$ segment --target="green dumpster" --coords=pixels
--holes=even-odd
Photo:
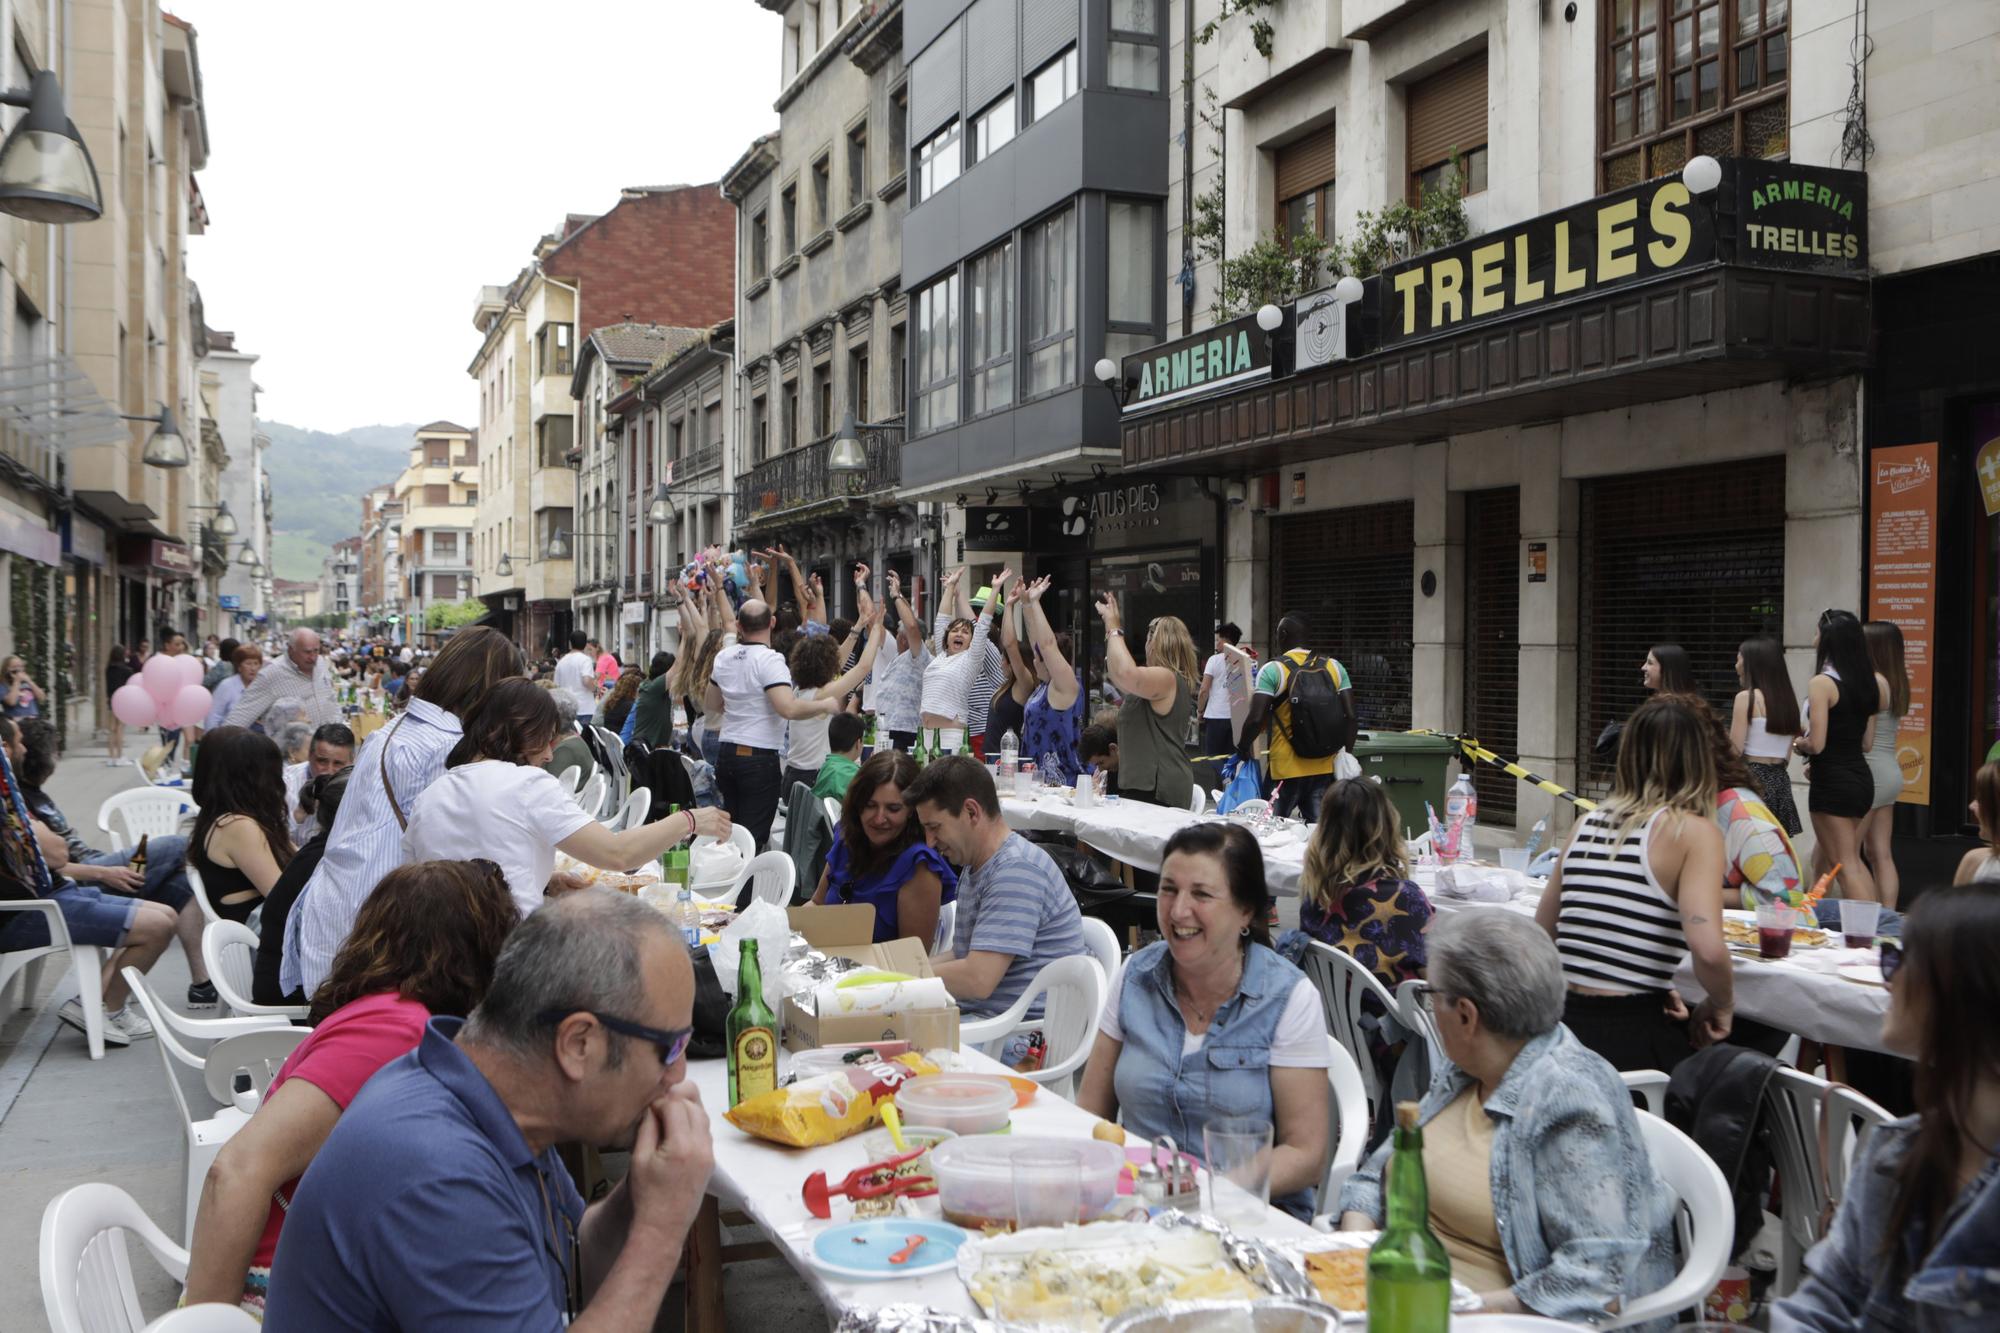
[[[1450,763],[1461,754],[1455,741],[1430,735],[1380,731],[1359,733],[1353,752],[1365,776],[1378,779],[1398,811],[1401,822],[1411,836],[1419,836],[1427,830],[1426,801],[1443,819]]]

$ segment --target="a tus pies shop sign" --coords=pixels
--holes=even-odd
[[[1730,160],[1718,190],[1694,197],[1678,175],[1662,177],[1416,257],[1382,272],[1378,291],[1381,304],[1380,345],[1390,347],[1626,286],[1723,259],[1750,266],[1866,273],[1866,177],[1857,173],[1751,160]]]

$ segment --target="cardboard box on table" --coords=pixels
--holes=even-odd
[[[956,1005],[883,1012],[818,1016],[787,996],[781,1017],[782,1041],[788,1050],[799,1051],[825,1046],[885,1040],[907,1040],[914,1049],[958,1049],[960,1016]],[[925,943],[912,937],[877,943],[871,942],[876,911],[866,903],[791,907],[788,912],[791,929],[803,935],[809,945],[829,955],[852,959],[875,968],[920,977],[933,976]]]

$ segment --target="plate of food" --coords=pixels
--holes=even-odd
[[[939,1221],[902,1217],[887,1217],[843,1224],[822,1232],[813,1239],[810,1255],[813,1263],[824,1271],[855,1280],[878,1280],[920,1276],[952,1269],[969,1234],[961,1228]]]
[[[1377,1232],[1344,1232],[1321,1235],[1308,1240],[1271,1242],[1280,1253],[1298,1262],[1320,1298],[1340,1311],[1344,1323],[1366,1320],[1366,1261]],[[1463,1283],[1453,1279],[1451,1311],[1462,1314],[1479,1310],[1483,1306],[1479,1296]]]
[[[982,1313],[1011,1324],[1095,1333],[1121,1314],[1174,1301],[1220,1299],[1252,1300],[1273,1293],[1233,1263],[1222,1241],[1214,1233],[1194,1227],[1168,1228],[1142,1223],[1108,1222],[1057,1228],[1038,1228],[970,1240],[958,1250],[958,1272]]]
[[[1753,914],[1726,912],[1723,924],[1725,941],[1731,948],[1756,954],[1759,948],[1759,930]],[[1804,926],[1793,929],[1791,948],[1822,948],[1829,944],[1829,933],[1824,929]]]

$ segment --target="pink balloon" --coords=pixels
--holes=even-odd
[[[169,659],[180,671],[182,689],[188,686],[200,686],[206,673],[205,663],[191,652]]]
[[[147,659],[141,671],[141,678],[145,690],[162,708],[171,703],[181,687],[180,672],[173,659],[159,653]]]
[[[122,686],[112,695],[111,704],[114,715],[125,725],[144,728],[153,725],[158,716],[159,708],[155,699],[136,679]]]
[[[175,727],[199,726],[205,722],[213,703],[211,692],[198,684],[183,687],[176,695],[170,710]]]

